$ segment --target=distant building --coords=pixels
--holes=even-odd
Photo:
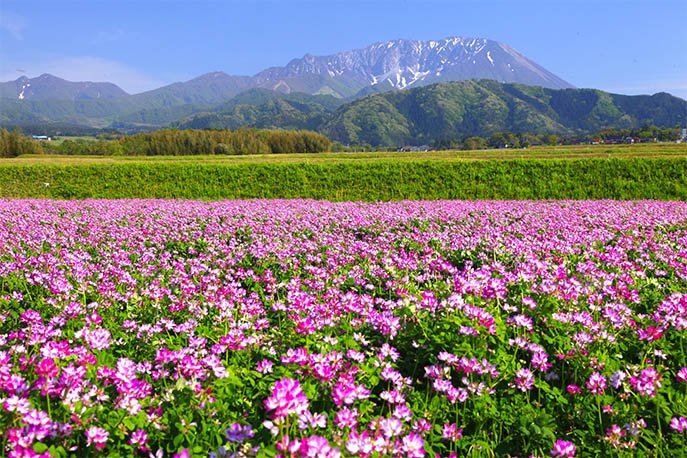
[[[41,135],[32,135],[32,139],[34,140],[43,141],[50,141],[53,139],[49,136]]]
[[[405,146],[397,148],[396,152],[428,152],[430,149],[429,145],[421,145],[419,146]]]

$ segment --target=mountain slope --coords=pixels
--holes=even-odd
[[[687,101],[665,94],[649,96],[623,96],[590,89],[570,89],[558,90],[518,84],[502,84],[488,80],[442,83],[404,91],[372,95],[340,107],[319,130],[333,139],[348,144],[363,144],[392,146],[428,143],[440,139],[459,139],[473,135],[486,137],[496,132],[522,132],[567,134],[598,131],[605,127],[632,128],[650,124],[666,127],[687,125]]]
[[[73,83],[48,75],[30,79],[24,77],[0,85],[0,125],[65,123],[98,127],[114,127],[128,130],[151,129],[173,126],[181,128],[231,128],[250,127],[318,130],[341,142],[391,146],[409,143],[427,143],[439,139],[454,139],[472,135],[487,136],[496,131],[547,133],[595,132],[604,127],[626,128],[649,124],[666,127],[687,125],[687,102],[667,94],[648,96],[622,96],[591,89],[577,89],[505,44],[486,39],[455,37],[430,41],[396,40],[374,44],[364,48],[325,56],[307,55],[284,66],[269,68],[253,76],[233,76],[219,71],[132,96],[110,83]]]
[[[282,94],[264,89],[252,89],[236,96],[229,101],[214,107],[211,112],[198,113],[174,123],[173,126],[180,129],[191,128],[237,129],[243,127],[293,129],[316,129],[321,126],[331,113],[345,102],[330,95],[312,95],[301,93]]]
[[[13,81],[0,83],[0,98],[5,98],[19,100],[69,100],[112,99],[129,96],[126,92],[112,83],[72,82],[47,74],[34,78],[21,77]]]
[[[179,128],[211,128],[215,129],[249,127],[318,130],[334,140],[347,144],[369,144],[373,146],[396,146],[408,144],[427,144],[440,140],[460,139],[473,135],[487,137],[496,132],[514,132],[572,134],[597,132],[605,127],[634,128],[652,124],[661,127],[673,127],[687,124],[687,101],[665,94],[649,96],[624,96],[591,89],[569,89],[557,90],[519,84],[502,84],[488,79],[435,84],[403,91],[388,92],[364,97],[339,106],[336,98],[303,94],[280,94],[264,90],[251,90],[218,107],[213,112],[195,114],[173,124]]]
[[[130,96],[112,83],[71,82],[46,74],[30,79],[26,77],[0,84],[0,103],[17,107],[8,100],[30,102],[58,100],[59,109],[47,104],[31,105],[22,111],[53,122],[85,122],[91,125],[101,125],[130,116],[169,123],[173,112],[185,115],[225,102],[237,95],[250,89],[261,88],[283,93],[304,93],[314,95],[329,95],[345,99],[369,94],[414,87],[446,81],[487,78],[502,82],[516,82],[553,88],[571,88],[572,86],[505,44],[482,38],[467,38],[454,37],[432,41],[398,40],[376,43],[364,48],[323,56],[306,55],[302,58],[292,60],[285,66],[266,69],[253,76],[235,76],[220,72],[209,73],[187,81],[177,83]],[[158,110],[194,104],[194,107],[162,113]],[[94,107],[75,104],[92,100]],[[111,101],[109,109],[100,103],[101,99]],[[74,102],[74,108],[65,107],[63,102]],[[64,118],[55,118],[55,113],[64,113]]]

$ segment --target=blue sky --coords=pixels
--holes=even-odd
[[[324,55],[365,46],[375,42],[398,38],[419,39],[438,39],[452,36],[488,38],[504,42],[577,87],[592,87],[623,94],[647,94],[664,91],[687,99],[687,0],[547,0],[543,1],[409,0],[348,1],[178,0],[19,0],[0,0],[0,81],[13,80],[23,74],[32,77],[46,72],[71,80],[112,81],[132,94],[213,71],[250,75],[270,66],[279,66],[305,54]]]

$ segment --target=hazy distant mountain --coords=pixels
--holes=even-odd
[[[128,96],[126,92],[114,84],[105,82],[71,82],[49,74],[43,74],[35,79],[23,76],[13,81],[0,83],[0,97],[21,100],[68,100],[111,99]]]
[[[433,41],[398,40],[376,43],[365,48],[324,56],[314,56],[307,54],[302,58],[290,61],[286,66],[269,68],[253,76],[234,76],[221,72],[209,73],[182,83],[176,83],[160,88],[131,96],[139,104],[147,103],[153,105],[142,108],[191,104],[213,104],[220,103],[250,88],[264,88],[284,93],[299,92],[314,94],[326,94],[344,98],[372,88],[372,92],[406,88],[439,82],[472,79],[493,79],[500,82],[515,82],[552,88],[568,88],[572,86],[505,44],[482,38],[464,38],[454,37]],[[69,82],[48,74],[34,78],[22,77],[16,80],[0,84],[0,97],[21,100],[42,100],[49,99],[64,100],[109,99],[129,96],[121,89],[112,83]]]
[[[245,76],[234,76],[221,72],[212,72],[182,83],[176,83],[153,90],[130,96],[140,104],[146,104],[147,108],[163,106],[169,106],[191,104],[217,104],[228,100],[242,92],[255,87],[253,78]]]

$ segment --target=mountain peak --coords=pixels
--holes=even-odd
[[[273,67],[256,75],[260,86],[275,89],[299,91],[314,93],[334,93],[341,97],[350,96],[370,86],[379,86],[380,90],[400,89],[431,84],[438,82],[473,79],[490,79],[507,83],[515,82],[552,88],[573,88],[570,84],[540,66],[509,46],[486,38],[462,37],[455,36],[436,40],[420,40],[398,39],[374,43],[366,47],[324,56],[305,55],[302,59],[293,59],[285,67]]]
[[[285,66],[269,68],[252,76],[234,76],[221,71],[213,71],[184,82],[180,82],[132,96],[133,103],[149,107],[156,106],[169,107],[189,104],[210,105],[225,102],[244,91],[259,88],[286,94],[300,92],[312,95],[329,95],[344,99],[366,94],[419,87],[441,82],[480,79],[489,79],[504,83],[520,83],[551,88],[571,88],[572,86],[509,46],[486,38],[452,36],[433,40],[416,40],[401,38],[374,43],[365,47],[322,56],[306,53],[303,57],[291,60]],[[36,78],[21,78],[15,81],[0,84],[0,97],[17,100],[75,100],[124,98],[127,94],[112,83],[70,82],[46,73]]]
[[[71,82],[48,73],[44,73],[32,79],[24,75],[13,81],[0,84],[0,97],[21,100],[46,100],[50,99],[65,100],[112,99],[129,95],[120,88],[112,83],[106,82]]]

